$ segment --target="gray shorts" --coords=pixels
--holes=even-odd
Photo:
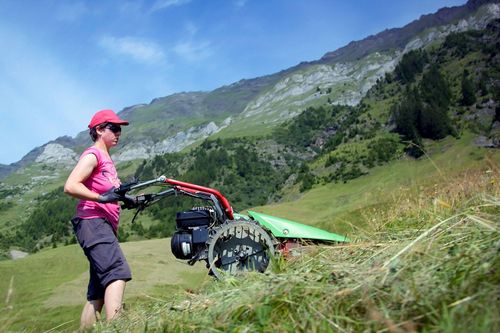
[[[130,281],[132,277],[129,266],[120,247],[112,227],[106,220],[101,218],[95,219],[83,219],[75,217],[72,221],[74,232],[78,241],[89,261],[90,265],[90,276],[87,294],[87,300],[103,299],[106,287],[112,282],[118,280]]]

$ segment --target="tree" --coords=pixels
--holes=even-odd
[[[441,74],[437,65],[431,65],[427,73],[425,73],[420,84],[420,94],[424,102],[440,108],[441,109],[447,109],[450,104],[452,95],[448,84],[442,74]]]
[[[404,84],[412,82],[417,74],[421,73],[427,60],[427,55],[425,51],[419,50],[412,50],[404,55],[399,63],[394,70],[396,79]]]
[[[415,141],[419,136],[417,126],[420,110],[423,107],[417,89],[408,87],[403,96],[403,98],[400,104],[393,107],[392,112],[396,125],[396,131],[403,136],[404,140]]]
[[[396,132],[402,135],[403,139],[409,142],[408,146],[405,150],[409,155],[417,158],[423,155],[421,137],[417,125],[419,121],[421,110],[423,106],[419,93],[417,88],[413,88],[407,87],[400,104],[393,106],[391,113],[392,113],[396,123]]]
[[[448,84],[440,72],[437,65],[432,65],[427,73],[425,73],[420,84],[420,96],[422,100],[422,105],[418,119],[417,127],[419,132],[422,137],[433,139],[439,139],[443,138],[447,135],[452,133],[451,121],[448,115],[448,109],[451,103],[451,92]]]
[[[407,87],[402,100],[398,105],[393,106],[392,112],[396,125],[396,130],[403,138],[411,143],[406,150],[408,154],[417,157],[423,155],[421,138],[440,139],[452,133],[451,121],[448,116],[448,109],[451,103],[451,92],[448,83],[441,74],[437,65],[432,65],[424,75],[418,87]]]
[[[465,69],[462,76],[461,89],[462,96],[461,103],[464,106],[469,106],[473,105],[476,101],[475,91],[474,86],[471,80],[470,80],[468,71]]]

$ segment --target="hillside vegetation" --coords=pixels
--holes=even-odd
[[[354,242],[348,245],[304,247],[286,258],[276,258],[267,274],[248,274],[242,277],[229,277],[222,281],[208,281],[195,290],[189,289],[142,304],[136,304],[118,321],[110,325],[103,324],[96,327],[98,332],[146,331],[151,332],[362,332],[493,332],[499,330],[498,299],[500,295],[499,252],[500,213],[498,176],[500,170],[495,166],[491,168],[470,170],[435,182],[433,186],[418,186],[420,194],[416,195],[411,187],[401,185],[384,205],[366,208],[365,226],[356,230]]]
[[[270,133],[264,136],[210,139],[186,152],[160,155],[139,164],[128,162],[121,166],[120,175],[133,174],[143,181],[164,174],[170,177],[219,189],[230,201],[236,210],[293,199],[318,186],[336,183],[346,183],[363,175],[375,172],[376,168],[394,160],[405,160],[405,156],[422,157],[433,145],[432,140],[440,140],[448,136],[469,138],[467,142],[472,144],[471,133],[491,146],[500,143],[499,111],[500,61],[498,54],[500,23],[494,20],[485,30],[452,34],[440,45],[435,45],[406,53],[393,72],[389,73],[370,90],[357,106],[347,106],[326,104],[308,108],[296,117],[278,126]],[[35,206],[27,211],[30,215],[20,223],[13,219],[14,228],[0,233],[0,249],[6,250],[13,245],[31,252],[46,246],[56,246],[74,242],[71,231],[65,222],[73,213],[73,201],[65,197],[60,188],[50,184],[52,191],[35,199]],[[168,237],[173,231],[175,212],[188,208],[194,204],[191,200],[172,198],[153,207],[134,224],[127,223],[131,218],[126,214],[120,232],[121,240]],[[5,201],[6,215],[16,210]],[[332,229],[326,218],[320,225]],[[0,195],[6,197],[11,193],[3,191]]]
[[[168,240],[163,239],[124,243],[123,247],[134,274],[134,279],[127,288],[126,298],[127,310],[124,317],[110,326],[100,325],[95,330],[104,332],[145,331],[220,332],[233,331],[264,332],[285,331],[408,331],[489,332],[498,330],[498,315],[495,311],[499,293],[498,232],[500,228],[499,193],[500,156],[485,149],[467,149],[471,142],[464,139],[457,143],[443,141],[429,149],[428,157],[419,160],[393,161],[353,181],[318,186],[295,201],[254,208],[277,216],[290,217],[305,223],[327,226],[334,231],[344,230],[353,241],[350,245],[306,247],[285,259],[277,257],[266,274],[254,274],[217,281],[206,275],[205,265],[188,266],[175,260],[170,253]],[[42,251],[21,260],[0,262],[0,294],[6,296],[6,302],[0,317],[1,331],[74,331],[77,327],[87,272],[85,258],[76,244]],[[462,164],[452,163],[460,157]]]
[[[356,106],[335,105],[324,96],[324,104],[308,107],[294,118],[247,137],[219,134],[185,151],[117,165],[123,181],[132,176],[145,180],[162,175],[215,188],[224,194],[238,212],[249,209],[290,219],[349,236],[352,244],[308,246],[290,252],[286,257],[277,256],[266,274],[249,274],[216,281],[207,275],[203,265],[184,266],[171,256],[167,238],[174,230],[175,212],[201,204],[185,197],[163,200],[146,211],[131,225],[132,212],[124,210],[119,236],[135,276],[127,290],[127,309],[121,319],[110,324],[100,323],[95,330],[104,332],[145,331],[180,332],[372,332],[492,332],[500,330],[498,307],[500,296],[499,234],[500,96],[500,21],[493,21],[485,30],[451,34],[444,41],[405,54],[393,72],[381,77]],[[84,257],[75,242],[68,224],[76,202],[60,190],[65,174],[46,167],[33,166],[7,179],[0,192],[1,216],[7,219],[0,232],[0,255],[13,248],[33,252],[26,259],[0,261],[0,293],[6,297],[0,316],[0,331],[73,331],[77,328],[87,271]],[[42,185],[23,184],[21,177],[39,174],[44,176]],[[248,84],[255,89],[244,98],[256,95],[263,88],[256,80],[237,84],[238,91]],[[211,98],[206,94],[175,95],[175,99]],[[226,117],[231,106],[224,104],[215,116]],[[25,191],[21,201],[11,199],[21,190]],[[228,87],[216,94],[233,94]],[[166,100],[160,99],[151,104],[161,105]]]

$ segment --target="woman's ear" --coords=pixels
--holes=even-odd
[[[104,127],[98,126],[96,128],[96,132],[98,137],[102,136],[103,132],[104,134],[105,129]]]

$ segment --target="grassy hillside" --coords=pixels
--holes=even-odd
[[[208,277],[202,263],[191,267],[177,261],[171,256],[168,239],[124,243],[123,247],[133,270],[134,280],[127,286],[126,301],[128,310],[124,318],[112,326],[99,326],[97,331],[204,331],[208,328],[220,332],[233,330],[264,331],[318,331],[409,330],[413,327],[430,331],[466,331],[472,327],[485,332],[495,327],[494,298],[488,297],[499,293],[498,259],[496,254],[499,228],[498,185],[500,155],[498,151],[474,148],[470,144],[470,137],[464,136],[460,141],[451,138],[429,145],[429,159],[394,161],[385,166],[375,168],[372,173],[346,183],[318,185],[293,201],[253,208],[260,211],[318,226],[337,232],[345,232],[355,241],[350,245],[338,247],[325,246],[305,248],[304,253],[287,260],[278,259],[265,275],[257,274],[217,282]],[[0,262],[0,294],[6,299],[0,315],[0,331],[73,331],[77,326],[85,289],[87,270],[84,256],[76,244],[42,251],[21,260]],[[442,227],[417,240],[420,235],[442,221]],[[391,261],[387,261],[409,244],[411,248]],[[465,313],[471,313],[466,321],[456,320]]]
[[[348,245],[306,247],[292,254],[287,260],[277,259],[266,274],[249,274],[242,277],[231,277],[221,281],[208,281],[196,290],[186,290],[141,304],[134,304],[122,318],[111,325],[97,325],[96,332],[144,331],[153,332],[241,332],[363,332],[367,331],[388,332],[491,332],[499,330],[498,301],[500,285],[498,246],[500,226],[498,153],[494,158],[486,154],[480,163],[471,161],[467,168],[439,168],[421,163],[411,166],[415,176],[409,179],[391,175],[404,174],[408,166],[397,162],[388,167],[381,168],[376,175],[361,177],[359,182],[353,181],[348,187],[339,183],[333,188],[322,186],[305,194],[313,196],[314,192],[325,191],[331,195],[338,191],[351,200],[351,204],[338,206],[338,215],[345,215],[344,222],[364,220],[364,225],[351,231],[355,241]],[[310,216],[309,221],[321,221],[327,197],[322,195],[315,197],[314,204],[304,199],[287,206],[288,214]],[[368,183],[380,190],[371,193],[379,197],[386,179],[392,179],[382,200],[367,200],[359,193],[366,193]],[[261,207],[263,211],[286,213],[280,206]],[[356,217],[348,212],[349,205],[365,212]],[[428,173],[433,167],[436,173]]]
[[[19,260],[0,262],[0,294],[4,300],[0,317],[0,332],[42,332],[58,327],[55,331],[71,332],[79,327],[79,317],[85,298],[86,287],[88,280],[88,266],[86,258],[78,245],[72,245],[53,249],[48,249]],[[121,244],[133,272],[133,279],[127,286],[125,304],[136,304],[172,293],[177,289],[196,288],[207,278],[204,265],[189,266],[176,260],[170,252],[170,242],[168,238],[149,241],[130,242]]]
[[[407,192],[417,198],[426,194],[429,188],[437,187],[451,179],[458,179],[470,170],[480,169],[485,172],[500,164],[500,151],[476,147],[471,144],[472,136],[469,132],[459,140],[449,137],[444,140],[430,144],[427,155],[417,160],[408,158],[392,162],[386,165],[372,169],[368,175],[352,180],[346,183],[331,183],[315,187],[306,193],[301,194],[297,186],[282,197],[284,202],[251,209],[276,215],[321,227],[331,231],[347,233],[349,237],[356,238],[359,228],[363,228],[369,220],[371,211],[385,205],[399,195],[401,191]]]

